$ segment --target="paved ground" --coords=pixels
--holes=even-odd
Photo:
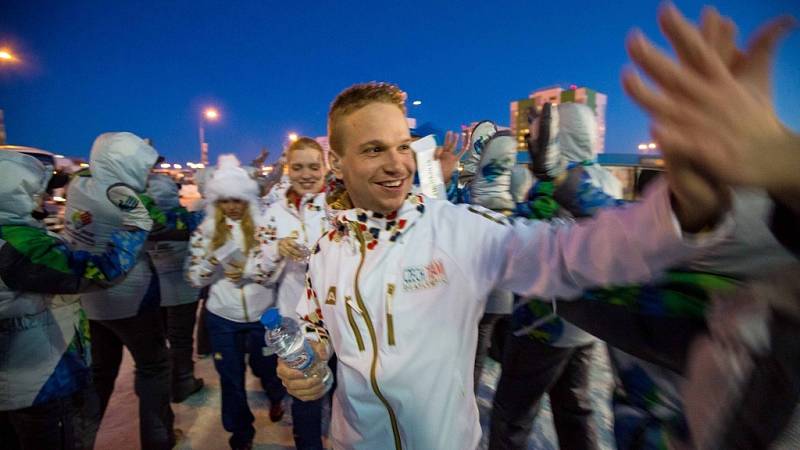
[[[176,448],[183,450],[221,450],[227,448],[228,433],[223,430],[220,418],[220,398],[218,377],[209,358],[198,360],[196,374],[205,379],[206,387],[183,403],[173,406],[176,417],[176,427],[185,432],[185,437]],[[98,438],[96,448],[118,450],[139,449],[137,399],[133,391],[133,370],[131,357],[126,353],[120,375]],[[250,375],[248,379],[249,399],[251,408],[256,418],[257,431],[254,448],[260,450],[293,449],[290,414],[286,414],[283,420],[275,425],[268,418],[268,403],[255,378]],[[604,352],[598,352],[596,368],[593,374],[593,392],[599,411],[597,418],[605,449],[613,449],[611,434],[611,416],[608,407],[608,393],[611,381]],[[499,366],[491,360],[484,373],[479,393],[479,402],[482,429],[487,429],[494,387],[499,374]],[[545,450],[557,449],[548,404],[544,409],[536,424],[530,439],[530,449]],[[486,435],[481,446],[486,449]]]

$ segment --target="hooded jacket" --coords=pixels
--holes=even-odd
[[[75,295],[66,295],[107,287],[121,279],[133,266],[148,232],[141,230],[117,230],[112,233],[109,245],[102,254],[96,255],[71,250],[58,236],[51,234],[39,223],[32,219],[31,213],[44,193],[49,174],[35,158],[14,152],[1,152],[0,157],[0,356],[0,411],[14,410],[45,403],[71,394],[88,385],[90,380],[88,336],[88,324]]]
[[[305,289],[305,275],[307,263],[290,260],[279,255],[278,248],[278,240],[288,237],[294,237],[298,243],[310,249],[314,247],[317,241],[330,226],[324,193],[313,195],[309,194],[303,197],[298,208],[287,199],[285,193],[265,211],[264,220],[270,230],[274,228],[275,232],[270,238],[264,252],[264,267],[269,271],[274,272],[275,281],[277,285],[277,304],[283,317],[292,317],[296,310],[298,302],[302,299]]]
[[[594,113],[588,106],[577,103],[564,103],[558,105],[559,123],[560,128],[558,133],[559,149],[562,155],[568,162],[568,167],[581,164],[588,179],[593,185],[612,197],[619,199],[623,196],[622,184],[615,176],[596,162],[596,154],[599,143],[598,125]]]
[[[170,176],[162,174],[152,174],[148,180],[147,195],[151,198],[160,211],[164,212],[166,224],[169,229],[186,232],[184,240],[171,240],[149,241],[145,247],[159,281],[160,299],[160,306],[172,306],[196,302],[199,290],[189,285],[183,275],[184,264],[188,255],[189,241],[189,234],[197,228],[196,217],[203,213],[189,213],[180,204],[178,187]]]
[[[235,155],[222,155],[216,169],[206,184],[206,217],[192,236],[190,242],[190,255],[186,262],[185,276],[192,285],[198,288],[210,286],[206,307],[211,313],[235,322],[257,322],[265,310],[274,304],[274,288],[265,286],[274,278],[274,272],[268,272],[262,264],[264,248],[270,238],[274,236],[274,228],[265,223],[261,215],[258,197],[259,189],[257,184],[240,165]],[[238,250],[242,258],[241,278],[237,279],[230,275],[230,268],[219,253],[222,249],[212,249],[212,241],[215,234],[217,199],[236,198],[248,201],[250,216],[254,224],[258,246],[246,253],[240,222],[226,218],[225,223],[230,230],[234,248]]]
[[[472,377],[478,325],[489,290],[502,287],[524,296],[572,298],[588,287],[645,280],[692,254],[696,244],[682,238],[670,209],[666,186],[660,183],[641,204],[599,214],[596,218],[578,224],[554,226],[541,222],[516,221],[513,225],[502,225],[503,219],[480,207],[452,204],[411,195],[398,212],[386,216],[357,209],[343,210],[315,248],[308,267],[307,299],[298,304],[298,313],[307,323],[305,330],[331,342],[338,359],[338,389],[334,392],[331,437],[335,448],[374,449],[475,449],[480,442],[480,424]],[[704,243],[720,238],[715,234]]]
[[[126,132],[102,133],[95,141],[90,152],[90,175],[77,177],[70,184],[65,214],[65,234],[72,247],[95,254],[103,252],[110,241],[111,234],[122,225],[123,210],[108,199],[107,190],[114,185],[123,184],[140,194],[145,191],[148,174],[157,157],[157,152],[136,135]],[[88,293],[82,296],[81,302],[89,318],[93,320],[111,320],[132,317],[146,307],[157,307],[158,296],[153,291],[148,296],[148,289],[154,289],[152,272],[147,258],[141,258],[123,282],[105,291]],[[144,302],[146,297],[156,303]]]

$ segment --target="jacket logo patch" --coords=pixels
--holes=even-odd
[[[336,288],[335,286],[331,286],[328,291],[326,298],[325,304],[330,305],[335,305],[336,303]]]
[[[403,291],[410,291],[432,288],[443,283],[447,283],[447,277],[444,265],[441,260],[435,260],[425,266],[414,266],[403,268]]]
[[[92,223],[92,214],[88,211],[74,211],[71,217],[71,220],[75,228],[78,229],[83,228],[83,227]]]

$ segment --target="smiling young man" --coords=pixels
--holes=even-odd
[[[310,337],[330,342],[340,361],[337,372],[338,387],[334,394],[331,435],[334,448],[379,449],[476,449],[481,434],[472,376],[478,324],[488,292],[498,287],[526,296],[574,298],[588,287],[643,282],[692,254],[699,244],[682,236],[681,227],[695,229],[719,217],[722,203],[696,176],[671,195],[666,183],[657,184],[641,204],[604,212],[584,222],[559,227],[540,222],[507,223],[487,210],[430,199],[410,193],[415,165],[405,113],[405,93],[388,82],[353,85],[334,99],[328,118],[332,170],[344,183],[348,194],[334,203],[341,208],[330,229],[319,241],[310,260],[307,276],[307,300],[301,301],[297,312],[307,321]],[[325,392],[321,382],[281,364],[278,372],[291,394],[303,400],[319,399]],[[715,239],[706,235],[701,240],[707,243]]]

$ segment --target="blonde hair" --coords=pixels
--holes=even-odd
[[[215,209],[215,222],[214,231],[211,243],[211,252],[215,251],[223,246],[231,237],[231,233],[225,221],[226,216],[217,202]],[[246,256],[253,249],[257,247],[257,243],[255,231],[255,224],[250,213],[250,206],[249,202],[245,204],[245,210],[240,223],[245,245],[244,252]]]
[[[328,115],[328,133],[331,150],[338,155],[343,154],[341,133],[337,132],[339,120],[371,103],[384,103],[396,105],[406,115],[405,103],[407,95],[395,84],[383,82],[370,82],[353,85],[341,92],[332,103]]]

